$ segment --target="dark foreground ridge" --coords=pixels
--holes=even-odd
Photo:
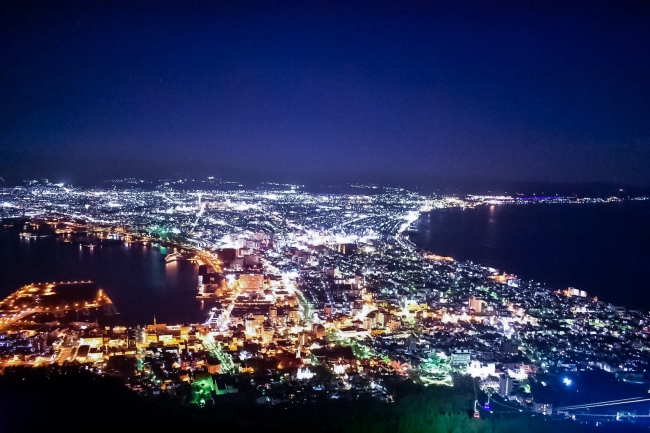
[[[455,387],[435,386],[424,387],[404,381],[394,389],[395,403],[359,400],[351,402],[335,401],[313,405],[259,406],[248,400],[232,401],[217,399],[214,406],[202,408],[181,403],[177,397],[161,396],[153,398],[142,397],[129,390],[116,378],[96,375],[76,365],[33,368],[15,367],[5,369],[0,379],[0,432],[30,432],[42,430],[46,425],[48,431],[81,431],[93,425],[101,425],[104,432],[113,430],[128,431],[137,428],[191,431],[206,429],[235,433],[256,431],[289,433],[308,432],[375,433],[449,433],[590,432],[594,427],[571,421],[554,421],[525,414],[501,414],[484,419],[473,419],[470,407],[474,397],[470,380]],[[598,427],[599,432],[638,431],[641,426],[613,423]]]

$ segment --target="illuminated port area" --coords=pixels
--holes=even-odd
[[[515,409],[549,415],[553,406],[532,396],[531,386],[545,387],[541,374],[561,375],[563,387],[576,386],[564,375],[591,370],[612,378],[643,381],[650,370],[648,312],[615,307],[574,288],[555,289],[471,262],[461,262],[418,249],[408,238],[408,231],[422,212],[451,207],[493,206],[502,203],[594,203],[618,200],[559,198],[427,196],[401,189],[352,185],[352,192],[311,193],[299,185],[268,184],[250,189],[211,179],[207,181],[164,181],[152,186],[136,180],[114,182],[110,187],[89,189],[39,182],[1,191],[5,228],[19,231],[27,243],[39,236],[58,236],[64,242],[73,242],[76,234],[92,235],[92,241],[77,242],[81,249],[117,243],[141,243],[154,248],[167,248],[166,267],[181,259],[197,263],[196,297],[211,306],[199,314],[195,323],[163,323],[151,317],[137,327],[109,326],[83,315],[84,311],[113,307],[108,294],[89,282],[34,284],[23,287],[1,302],[0,354],[3,366],[77,362],[100,374],[118,375],[130,389],[147,395],[172,394],[194,404],[209,405],[222,394],[248,393],[260,404],[294,403],[365,396],[386,402],[393,398],[385,385],[409,379],[427,385],[452,385],[470,376],[477,388]],[[564,413],[574,414],[583,408],[565,408]],[[73,319],[62,313],[75,311]]]
[[[52,283],[32,284],[24,286],[0,302],[0,329],[12,326],[20,328],[23,323],[35,323],[34,318],[42,321],[47,317],[54,317],[72,311],[81,311],[102,308],[109,310],[112,306],[112,302],[107,295],[92,282],[62,282],[58,283]]]

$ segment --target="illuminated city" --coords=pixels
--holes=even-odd
[[[392,400],[384,381],[413,379],[425,385],[453,386],[455,378],[467,376],[496,403],[546,415],[579,416],[583,407],[557,408],[532,396],[529,383],[542,373],[570,374],[579,370],[599,370],[623,380],[643,380],[650,368],[648,351],[649,313],[615,307],[573,287],[556,290],[471,262],[460,262],[419,249],[408,239],[408,231],[421,212],[516,203],[530,206],[530,198],[425,196],[402,189],[355,186],[352,193],[310,193],[301,185],[266,184],[250,189],[208,178],[199,190],[185,188],[182,181],[163,181],[145,188],[142,180],[112,181],[110,187],[89,189],[38,181],[0,191],[5,230],[15,229],[26,243],[48,235],[83,249],[108,247],[112,244],[142,245],[165,250],[167,266],[186,259],[198,265],[196,297],[213,305],[196,323],[143,323],[138,327],[103,326],[93,311],[110,315],[121,308],[91,282],[38,282],[20,289],[0,303],[1,320],[0,351],[3,366],[39,366],[77,361],[97,373],[120,376],[127,387],[146,395],[180,395],[193,405],[213,404],[214,396],[240,392],[237,377],[245,373],[258,378],[253,390],[256,403],[266,405],[366,395],[385,403]],[[604,203],[621,200],[548,197],[532,200],[548,203]],[[84,241],[72,240],[82,233]]]
[[[634,0],[510,1],[222,1],[34,2],[11,0],[0,3],[0,433],[89,430],[251,433],[618,433],[650,430],[650,2]]]

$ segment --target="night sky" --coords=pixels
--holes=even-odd
[[[6,0],[0,6],[0,174],[7,182],[45,176],[57,181],[80,182],[116,176],[160,178],[184,175],[286,181],[339,180],[407,183],[426,179],[471,177],[562,182],[608,182],[650,186],[650,1],[547,1],[359,2],[300,1],[296,2],[143,2],[31,2]]]

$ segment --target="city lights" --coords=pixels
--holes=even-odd
[[[76,361],[103,374],[111,374],[114,356],[132,357],[138,363],[128,382],[134,391],[157,395],[191,383],[191,403],[208,406],[216,395],[237,392],[232,377],[248,373],[278,375],[281,384],[296,381],[301,389],[327,393],[334,400],[351,391],[390,402],[382,383],[386,379],[414,380],[425,385],[453,386],[456,376],[474,377],[477,388],[528,411],[532,380],[550,367],[571,373],[590,351],[589,368],[611,372],[650,369],[642,344],[649,318],[640,311],[614,310],[575,287],[558,290],[471,262],[464,262],[418,249],[408,237],[423,212],[454,207],[525,205],[531,202],[517,197],[456,197],[418,194],[401,189],[371,187],[367,194],[311,193],[294,184],[257,189],[228,189],[229,183],[210,178],[211,188],[195,191],[163,185],[152,190],[138,187],[89,189],[39,182],[2,192],[3,209],[7,218],[21,218],[25,206],[31,210],[17,232],[31,243],[43,237],[54,237],[64,243],[78,243],[81,252],[109,245],[140,245],[160,253],[169,269],[187,260],[199,267],[195,295],[202,302],[195,324],[151,324],[139,327],[104,327],[82,315],[101,308],[114,308],[107,292],[85,282],[28,285],[0,303],[0,352],[3,365],[38,365]],[[285,386],[256,385],[260,404],[300,398]],[[50,347],[34,328],[35,321],[57,319],[67,324]],[[75,287],[88,287],[90,295],[66,296]],[[24,344],[31,344],[33,356],[16,355]],[[574,203],[607,202],[599,199],[570,199]],[[546,203],[564,203],[563,197],[550,197]],[[576,388],[571,379],[565,376],[560,383]],[[550,405],[542,405],[539,413],[551,414]],[[75,312],[73,322],[65,322],[68,313]],[[476,409],[491,411],[496,410],[489,404]]]

